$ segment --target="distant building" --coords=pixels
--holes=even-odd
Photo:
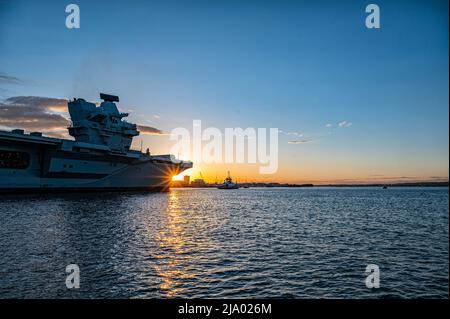
[[[194,179],[191,183],[190,185],[193,187],[204,187],[205,185],[205,181],[202,179]]]

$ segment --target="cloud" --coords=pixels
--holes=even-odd
[[[324,126],[328,128],[332,127],[332,124],[328,123]]]
[[[72,138],[68,133],[67,129],[66,128],[63,130],[47,131],[45,132],[45,136],[56,138],[61,138],[68,139]]]
[[[141,132],[139,133],[143,134],[160,135],[164,133],[160,130],[156,128],[144,125],[137,125],[137,129]]]
[[[69,119],[64,115],[68,111],[67,104],[68,100],[48,97],[26,96],[15,96],[7,99],[0,103],[0,126],[8,129],[19,128],[31,131],[42,131],[46,135],[56,137],[68,137],[67,128],[70,124]],[[138,125],[138,130],[143,134],[164,134],[161,130],[150,126],[142,125]]]
[[[2,72],[0,72],[0,84],[19,84],[23,82],[18,78],[13,76],[10,76]]]
[[[312,140],[308,140],[304,139],[305,140],[294,140],[288,141],[288,144],[304,144],[312,142]]]
[[[416,176],[391,176],[380,174],[370,174],[368,178],[370,180],[415,180],[420,179]]]
[[[432,179],[447,180],[448,180],[448,176],[431,176],[428,178]]]
[[[7,98],[4,102],[0,102],[0,125],[9,128],[20,128],[31,131],[38,131],[49,132],[57,130],[65,130],[70,123],[68,119],[61,114],[52,113],[52,111],[58,111],[67,110],[67,101],[63,99],[57,99],[45,97],[23,96]]]
[[[293,136],[302,137],[303,135],[302,133],[298,132],[289,132],[281,130],[278,130],[278,132],[287,136]]]
[[[353,124],[350,122],[345,120],[338,123],[338,125],[339,127],[344,128],[350,127]]]
[[[5,102],[8,104],[11,104],[19,106],[28,106],[45,110],[57,112],[68,112],[67,99],[62,99],[45,97],[29,96],[16,96],[8,98]]]

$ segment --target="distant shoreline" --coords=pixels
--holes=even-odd
[[[401,183],[392,183],[378,184],[380,183],[374,184],[329,184],[313,185],[316,187],[381,187],[385,186],[390,187],[446,187],[450,186],[448,181],[446,182],[423,182]]]
[[[318,187],[385,187],[383,186],[390,187],[448,187],[450,182],[446,181],[447,182],[421,182],[399,183],[383,183],[361,184],[301,184],[279,183],[243,183],[239,184],[243,187],[260,188],[290,187],[291,188]],[[205,184],[201,186],[186,186],[175,183],[173,183],[172,188],[214,188],[218,186],[215,184]]]

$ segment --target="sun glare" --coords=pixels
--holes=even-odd
[[[181,174],[176,175],[172,177],[172,181],[182,181],[184,176],[185,175],[181,173]]]

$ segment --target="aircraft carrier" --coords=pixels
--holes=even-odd
[[[172,177],[187,169],[192,168],[192,162],[176,160],[172,155],[151,155],[149,151],[145,152],[130,149],[133,137],[140,135],[136,125],[122,120],[129,114],[120,113],[115,103],[120,101],[116,95],[99,94],[103,102],[98,106],[80,98],[69,101],[68,108],[72,123],[68,130],[74,140],[46,137],[40,132],[33,132],[26,134],[24,130],[0,131],[0,193],[100,191],[168,191]]]

